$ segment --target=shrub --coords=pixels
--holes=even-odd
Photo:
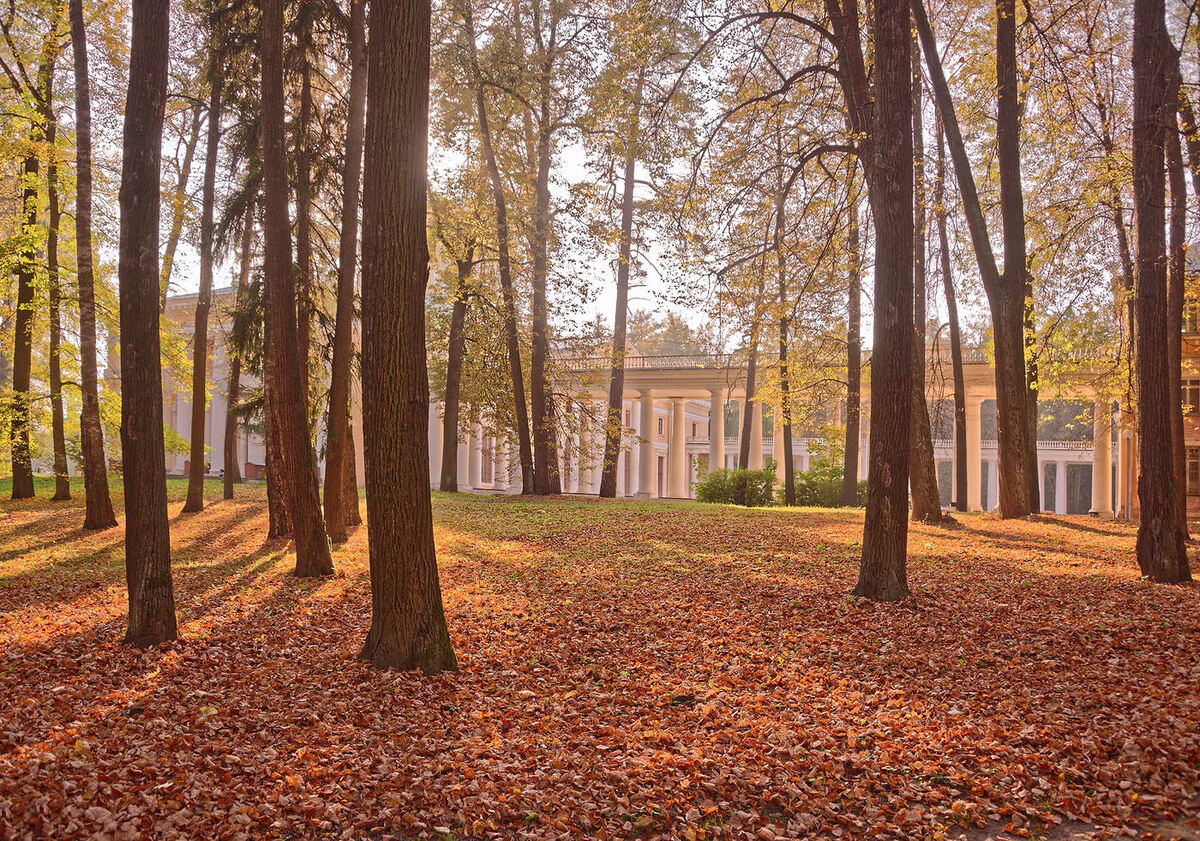
[[[826,457],[817,456],[810,461],[810,469],[806,472],[796,471],[794,475],[796,500],[796,506],[831,508],[841,506],[841,492],[844,472],[841,463]],[[858,482],[855,506],[864,507],[866,503],[866,480]],[[783,505],[785,488],[781,487],[776,491],[777,503]]]
[[[762,470],[753,470],[743,469],[731,470],[722,468],[708,473],[696,486],[696,499],[701,502],[725,504],[740,504],[750,507],[772,506],[774,495],[775,471],[771,465]]]

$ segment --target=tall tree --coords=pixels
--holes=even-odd
[[[464,243],[465,251],[461,255],[454,255],[456,283],[449,330],[445,394],[443,404],[443,444],[439,482],[440,491],[457,492],[461,381],[466,341],[466,318],[471,295],[470,278],[474,266],[475,238]]]
[[[206,469],[205,426],[207,399],[208,326],[213,284],[215,186],[220,140],[221,103],[224,67],[218,66],[219,52],[211,49],[208,69],[210,93],[207,115],[207,134],[202,193],[202,213],[200,227],[200,282],[194,315],[192,399],[189,481],[183,512],[189,513],[202,511],[204,505],[203,494]]]
[[[923,3],[914,0],[912,10],[959,187],[960,198],[992,316],[997,404],[1000,474],[999,512],[1001,517],[1019,517],[1031,514],[1037,499],[1031,497],[1032,478],[1036,473],[1036,439],[1029,413],[1037,408],[1030,405],[1031,384],[1026,375],[1026,300],[1028,272],[1025,256],[1023,211],[1020,192],[1019,117],[1015,71],[1015,24],[1012,0],[997,0],[997,61],[998,89],[997,148],[1001,172],[1001,215],[1004,228],[1005,266],[1002,274],[995,258],[976,184],[936,43]]]
[[[1154,582],[1177,583],[1191,578],[1177,506],[1171,447],[1160,444],[1171,441],[1171,405],[1168,343],[1180,339],[1162,328],[1167,322],[1167,248],[1164,214],[1165,202],[1164,147],[1175,106],[1169,95],[1168,72],[1172,48],[1165,25],[1164,0],[1134,0],[1133,68],[1134,80],[1133,163],[1136,228],[1136,322],[1138,399],[1139,467],[1138,487],[1140,518],[1136,550],[1140,571]]]
[[[938,230],[940,267],[947,307],[951,346],[954,416],[955,474],[954,507],[960,511],[967,511],[967,453],[965,387],[961,332],[958,313],[947,227],[947,206],[945,196],[945,145],[940,119],[937,128],[938,154],[934,186],[934,206]]]
[[[53,106],[53,66],[47,84],[47,96],[44,104],[43,118],[46,129],[46,142],[47,152],[46,173],[48,216],[46,250],[49,316],[49,379],[52,414],[52,439],[55,491],[52,501],[70,500],[71,496],[67,464],[62,386],[61,353],[62,330],[61,321],[62,299],[58,249],[61,214],[58,185],[58,167],[56,143],[57,131],[57,119]]]
[[[511,381],[518,440],[518,450],[522,476],[522,494],[535,492],[534,478],[535,472],[529,409],[526,403],[524,381],[516,319],[516,297],[512,274],[507,200],[494,146],[484,90],[485,83],[480,64],[471,0],[463,0],[464,34],[467,42],[475,95],[476,112],[480,133],[481,147],[491,183],[496,216],[498,273],[501,285],[505,336]]]
[[[604,431],[605,440],[599,496],[610,498],[616,497],[618,464],[623,428],[622,412],[624,404],[624,362],[627,340],[628,299],[633,237],[635,179],[638,154],[639,131],[645,73],[644,68],[637,77],[624,144],[625,148],[616,289],[608,403]]]
[[[847,335],[846,339],[847,369],[846,427],[843,463],[843,481],[840,498],[841,506],[855,506],[858,500],[859,464],[859,451],[861,432],[861,258],[858,216],[858,192],[856,184],[857,159],[851,156],[848,165],[848,208],[849,218],[847,252],[847,275],[848,283],[847,306]]]
[[[363,414],[369,531],[368,538],[373,618],[361,656],[379,668],[420,669],[428,675],[458,667],[445,622],[433,535],[427,451],[429,391],[426,364],[424,303],[428,274],[426,183],[431,10],[429,0],[377,1],[371,4],[363,208],[363,364],[373,375],[363,381]]]
[[[350,387],[352,377],[354,302],[358,239],[359,189],[362,167],[362,154],[366,93],[366,45],[365,24],[366,0],[350,0],[348,36],[351,69],[346,134],[336,309],[327,424],[324,505],[325,525],[334,543],[344,542],[347,538],[345,513],[348,502],[344,487],[347,450],[353,447],[349,430]],[[357,509],[357,492],[353,503]]]
[[[238,412],[238,403],[240,396],[243,355],[237,342],[227,342],[231,350],[227,390],[226,415],[223,449],[224,458],[223,481],[223,499],[230,500],[234,498],[234,485],[242,481],[238,455],[239,430],[241,418]],[[249,284],[254,227],[254,203],[250,202],[245,213],[241,247],[240,267],[235,292],[235,309],[240,309]]]
[[[81,0],[69,0],[75,83],[76,133],[76,209],[75,216],[80,333],[80,363],[82,400],[81,423],[81,440],[85,493],[85,529],[94,530],[116,526],[116,520],[109,492],[104,444],[99,409],[92,229],[92,185],[91,102],[89,81],[86,32]]]
[[[306,418],[310,404],[311,383],[310,364],[312,326],[314,311],[313,261],[312,250],[312,214],[313,206],[311,137],[313,112],[312,72],[313,31],[316,5],[308,0],[300,0],[291,4],[294,10],[297,33],[297,56],[300,85],[296,132],[295,166],[296,170],[295,196],[296,212],[296,261],[297,359],[299,366],[303,405]]]
[[[283,0],[261,0],[260,45],[265,222],[264,229],[266,278],[270,327],[270,371],[274,420],[280,447],[277,454],[283,469],[296,549],[295,575],[302,577],[326,575],[333,571],[330,547],[321,514],[318,482],[309,433],[297,333],[296,284],[292,271],[285,139],[283,67]]]
[[[1187,252],[1186,235],[1187,196],[1181,137],[1178,130],[1176,114],[1167,116],[1168,124],[1164,136],[1170,197],[1168,233],[1168,272],[1166,333],[1168,337],[1167,355],[1173,475],[1177,499],[1177,512],[1185,541],[1188,537],[1187,504],[1186,454],[1182,390],[1182,340],[1185,297]],[[1179,96],[1172,78],[1169,94],[1172,102]]]
[[[145,648],[177,636],[170,557],[165,474],[159,326],[159,232],[161,149],[168,66],[170,0],[133,0],[129,79],[125,110],[120,208],[119,273],[123,467],[126,517],[125,544],[129,610],[126,642]]]
[[[874,14],[875,60],[875,96],[868,181],[876,229],[875,304],[872,359],[872,415],[866,515],[859,578],[854,594],[887,602],[908,596],[906,565],[909,439],[911,418],[913,291],[913,178],[912,94],[910,20],[907,0],[876,0]]]
[[[165,310],[178,244],[181,238],[190,201],[188,189],[196,149],[198,145],[203,123],[203,102],[197,98],[189,111],[187,119],[190,126],[182,160],[179,167],[176,185],[171,195],[171,222],[166,245],[162,259],[160,285],[161,289],[160,310]]]
[[[34,300],[37,253],[36,240],[41,146],[45,143],[48,126],[45,116],[50,108],[52,74],[57,49],[59,7],[56,3],[40,53],[35,79],[30,84],[24,75],[19,78],[5,65],[9,83],[21,93],[29,108],[29,139],[22,166],[21,199],[21,240],[16,261],[17,290],[12,373],[12,395],[9,434],[12,477],[11,498],[16,499],[32,498],[35,494],[32,466],[31,439],[31,380],[32,376]]]
[[[913,240],[914,288],[911,413],[909,465],[913,520],[938,523],[942,517],[932,440],[931,425],[925,391],[926,287],[926,193],[924,151],[922,77],[919,51],[914,43],[912,51],[912,124],[914,155],[914,217]]]

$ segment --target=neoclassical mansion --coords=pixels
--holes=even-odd
[[[693,499],[695,482],[714,464],[736,466],[742,424],[726,429],[726,403],[738,403],[738,418],[745,409],[745,369],[719,357],[677,356],[639,356],[634,349],[626,361],[623,444],[617,467],[617,494],[627,497]],[[1082,380],[1068,397],[1096,401],[1093,441],[1038,441],[1044,507],[1053,512],[1128,516],[1136,504],[1134,484],[1135,454],[1131,433],[1118,430],[1110,404]],[[596,494],[599,488],[602,445],[601,423],[607,399],[606,360],[599,359],[568,362],[576,421],[559,442],[563,493]],[[994,374],[983,353],[974,351],[965,360],[968,510],[993,510],[998,498],[997,444],[983,438],[983,418],[995,403]],[[479,423],[459,431],[458,488],[486,492],[518,493],[521,486],[514,445]],[[229,363],[225,313],[232,304],[233,288],[215,290],[209,350],[209,405],[204,429],[210,473],[217,474],[222,467]],[[748,465],[761,469],[769,458],[782,466],[782,437],[764,433],[764,404],[752,399]],[[181,388],[168,377],[164,383],[164,423],[184,440],[190,440],[191,400],[188,387]],[[243,426],[237,440],[239,464],[247,478],[261,477],[266,453],[261,437]],[[955,479],[953,440],[935,440],[935,455],[944,503],[948,504]],[[436,484],[441,471],[442,436],[441,405],[435,402],[430,406],[429,451],[431,480]],[[192,331],[196,295],[169,297],[165,313],[187,339]],[[792,442],[795,469],[806,471],[819,441],[797,436]],[[860,478],[865,477],[867,462],[867,394],[864,388],[864,417],[859,466]],[[187,472],[187,454],[168,453],[167,472],[178,475]],[[361,486],[363,460],[359,408],[355,404],[353,421]]]

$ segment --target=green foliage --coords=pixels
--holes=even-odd
[[[749,507],[760,507],[773,505],[773,491],[776,478],[773,464],[761,470],[738,469],[732,470],[723,468],[709,473],[696,485],[696,499],[701,502],[724,504],[743,504]]]

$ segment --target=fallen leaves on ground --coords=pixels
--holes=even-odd
[[[183,485],[172,484],[172,545],[181,640],[144,653],[124,646],[123,532],[82,533],[79,503],[0,503],[0,826],[5,837],[218,838],[944,838],[991,826],[1015,836],[1046,834],[1062,823],[1133,835],[1169,825],[1194,834],[1200,781],[1200,590],[1138,581],[1130,525],[1078,517],[1049,517],[1013,522],[962,514],[956,527],[912,526],[909,543],[911,598],[885,607],[852,599],[863,515],[850,511],[745,510],[685,504],[435,495],[434,509],[444,597],[461,671],[436,677],[380,672],[355,659],[370,618],[365,529],[335,553],[336,576],[318,581],[294,579],[287,544],[266,542],[263,489],[246,485],[227,503],[213,485],[203,514],[179,515]]]

